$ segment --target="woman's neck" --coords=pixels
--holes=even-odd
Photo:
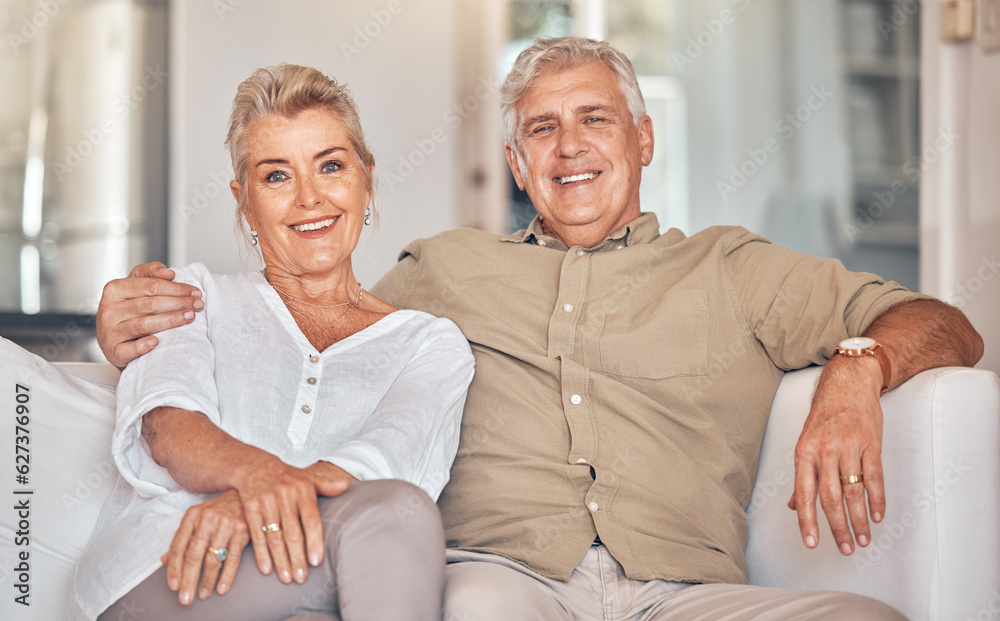
[[[263,271],[264,277],[284,298],[316,306],[330,306],[354,301],[358,298],[360,286],[349,266],[345,269],[319,276],[298,274],[291,274],[268,265]]]

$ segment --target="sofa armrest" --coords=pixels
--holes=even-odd
[[[65,619],[72,586],[72,572],[99,518],[104,500],[110,496],[119,477],[109,449],[115,422],[115,393],[118,371],[109,365],[88,363],[52,364],[5,339],[0,338],[0,385],[4,385],[9,406],[0,429],[0,443],[8,448],[9,469],[0,480],[0,494],[11,509],[16,503],[19,509],[0,511],[0,579],[5,595],[0,602],[0,619]],[[22,469],[15,474],[15,445],[24,448],[17,451]],[[14,404],[25,406],[15,413]],[[22,597],[28,608],[14,598]],[[28,440],[15,442],[17,436]],[[21,512],[26,503],[27,516]]]
[[[891,604],[913,619],[964,619],[1000,607],[1000,379],[993,372],[963,368],[937,368],[920,374],[881,398],[884,415],[883,450],[887,505],[884,522],[873,526],[872,543],[846,558],[838,552],[825,518],[820,519],[820,547],[811,551],[802,544],[795,513],[785,506],[792,493],[794,476],[793,451],[808,411],[821,368],[815,367],[785,374],[774,400],[762,447],[755,487],[748,510],[749,534],[747,553],[751,584],[791,588],[843,590],[867,595]]]
[[[115,367],[109,363],[85,362],[55,362],[54,366],[83,380],[96,384],[113,388],[117,385],[121,372]]]

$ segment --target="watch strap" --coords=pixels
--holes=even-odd
[[[877,343],[870,347],[858,350],[850,349],[844,349],[838,346],[834,351],[834,355],[843,355],[849,357],[872,356],[879,362],[882,372],[883,380],[880,395],[885,394],[888,390],[889,384],[891,377],[891,364],[881,344]]]

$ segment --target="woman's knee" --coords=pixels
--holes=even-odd
[[[389,534],[396,531],[401,536],[411,536],[414,531],[440,536],[444,545],[440,514],[435,504],[423,490],[409,482],[393,479],[383,479],[352,483],[342,500],[344,504],[333,502],[320,503],[324,524],[341,523],[346,527],[356,525],[368,528],[375,526]]]

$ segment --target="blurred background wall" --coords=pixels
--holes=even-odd
[[[495,88],[518,53],[537,36],[575,34],[608,39],[633,59],[654,125],[657,151],[643,178],[642,207],[658,214],[663,230],[673,226],[689,234],[715,224],[740,224],[801,251],[841,259],[849,269],[871,271],[962,306],[989,342],[984,366],[1000,371],[1000,281],[996,259],[1000,244],[1000,57],[992,43],[1000,16],[1000,0],[979,0],[971,38],[960,42],[941,40],[941,0],[500,0],[369,0],[362,2],[231,0],[0,0],[0,261],[0,334],[17,336],[48,358],[94,358],[87,325],[102,284],[138,262],[157,259],[177,266],[198,260],[219,273],[254,266],[235,229],[229,158],[222,144],[235,87],[257,67],[283,62],[311,65],[351,85],[378,162],[380,225],[366,230],[354,264],[362,284],[371,285],[389,268],[407,241],[461,225],[505,232],[523,227],[535,213],[528,199],[514,187],[503,157]]]

